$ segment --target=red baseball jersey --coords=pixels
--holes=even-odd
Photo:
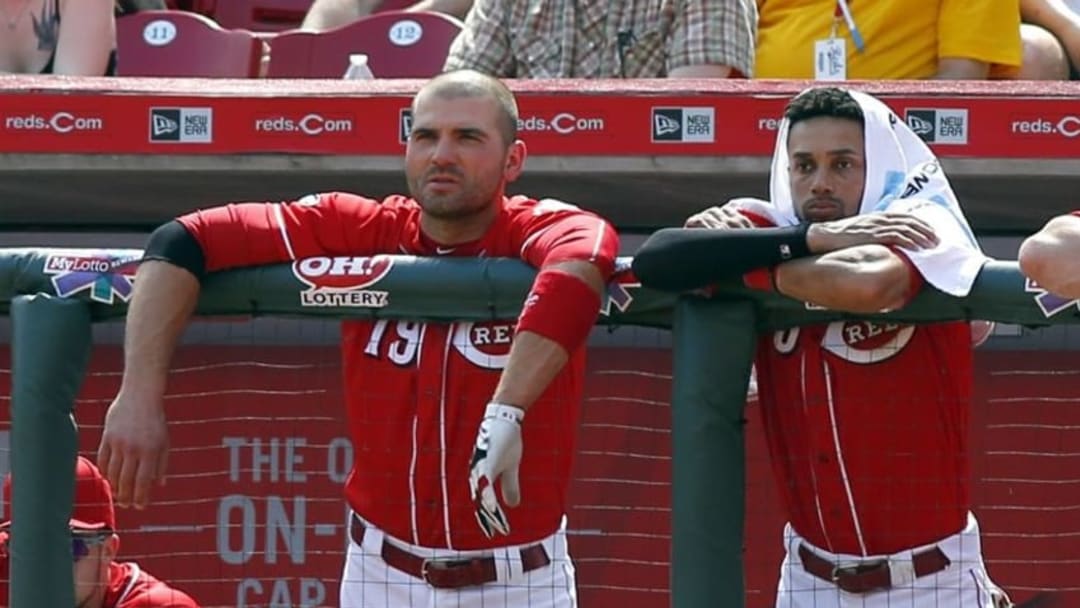
[[[186,594],[171,587],[144,571],[137,564],[128,562],[120,563],[115,562],[110,565],[109,580],[102,608],[199,608],[199,604]]]
[[[775,477],[793,528],[810,542],[831,552],[864,555],[887,554],[933,542],[963,530],[970,507],[969,424],[973,385],[973,355],[970,326],[965,322],[912,325],[865,321],[840,321],[822,325],[803,326],[761,336],[756,359],[758,398]],[[912,299],[924,285],[920,272],[905,258],[909,265]],[[746,213],[759,226],[772,225],[764,217]]]
[[[546,537],[557,529],[563,516],[583,388],[584,346],[578,349],[528,413],[523,426],[524,455],[521,467],[522,505],[508,511],[512,532],[508,537],[486,540],[477,522],[468,484],[469,463],[481,417],[506,363],[515,328],[515,321],[438,323],[416,321],[343,321],[342,346],[348,428],[356,456],[344,490],[349,505],[361,516],[397,538],[428,547],[475,549],[529,542]],[[594,262],[606,279],[612,274],[619,238],[607,221],[563,202],[516,197],[504,199],[496,220],[481,240],[445,247],[429,239],[420,229],[420,207],[414,200],[394,195],[380,202],[347,193],[328,193],[285,204],[238,204],[196,212],[179,219],[203,246],[208,271],[323,256],[370,256],[381,254],[457,257],[516,257],[537,268],[561,261],[582,260]],[[309,274],[325,273],[376,272],[371,264],[344,262],[299,264]],[[375,294],[365,304],[379,305]]]
[[[803,326],[761,337],[757,359],[759,402],[777,483],[794,529],[812,543],[832,552],[865,555],[887,554],[936,541],[963,529],[970,506],[968,447],[968,425],[973,378],[970,329],[967,323],[956,322],[914,326],[865,321],[838,321],[827,325]]]

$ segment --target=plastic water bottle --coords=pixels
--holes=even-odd
[[[349,54],[349,66],[343,77],[345,79],[351,79],[364,80],[375,79],[368,65],[368,56],[365,54]]]

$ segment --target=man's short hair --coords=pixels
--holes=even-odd
[[[507,147],[518,138],[518,108],[513,94],[500,79],[472,70],[455,70],[437,76],[422,87],[421,92],[446,99],[478,97],[491,97],[499,108],[498,128]],[[413,108],[415,111],[415,104],[419,94],[413,101]]]
[[[858,122],[862,126],[866,126],[863,112],[857,101],[845,90],[835,87],[816,87],[803,92],[791,100],[785,109],[784,116],[789,122],[789,128],[799,122],[818,117],[832,117],[852,120]]]

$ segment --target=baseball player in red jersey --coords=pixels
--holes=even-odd
[[[565,503],[583,385],[585,340],[599,312],[601,289],[613,270],[618,241],[614,229],[601,218],[559,201],[504,196],[505,185],[519,176],[527,151],[516,135],[517,109],[512,94],[497,80],[469,71],[446,73],[425,85],[413,100],[413,125],[406,150],[406,174],[412,198],[392,195],[381,202],[353,194],[327,193],[284,204],[237,204],[194,212],[160,228],[150,238],[127,319],[126,360],[122,386],[107,415],[99,460],[118,487],[118,502],[145,505],[149,483],[163,474],[167,442],[162,398],[169,356],[197,299],[199,280],[206,272],[322,256],[338,256],[327,272],[362,272],[374,263],[357,257],[390,254],[443,257],[513,257],[540,269],[517,322],[436,324],[413,321],[350,321],[343,323],[342,350],[345,374],[348,429],[356,457],[344,491],[354,514],[340,595],[342,608],[401,606],[575,606],[575,577],[565,542]]]
[[[778,588],[777,608],[822,608],[830,606],[949,608],[999,608],[1009,601],[988,578],[982,561],[978,525],[971,511],[967,431],[973,384],[971,332],[965,321],[912,326],[859,319],[792,328],[761,337],[757,353],[758,396],[777,483],[789,518],[784,537],[787,552]],[[966,295],[985,261],[944,174],[928,147],[880,101],[863,93],[818,87],[796,97],[789,104],[780,130],[771,175],[771,202],[742,198],[692,217],[687,226],[720,230],[669,229],[654,234],[637,255],[633,269],[643,284],[668,289],[693,289],[745,272],[748,284],[830,309],[866,314],[899,309],[928,284],[955,296]]]
[[[1080,210],[1073,213],[1052,218],[1040,231],[1026,239],[1022,244],[1018,255],[1020,267],[1024,274],[1035,281],[1040,287],[1058,296],[1080,299]]]
[[[198,608],[198,604],[186,594],[171,587],[141,569],[137,563],[115,561],[120,545],[115,519],[112,494],[109,484],[94,464],[80,456],[77,460],[73,511],[70,523],[74,564],[73,573],[75,588],[75,608]],[[11,520],[0,523],[0,545],[4,556],[2,570],[6,580],[8,571],[7,546],[12,534]],[[4,500],[10,509],[13,485],[10,473],[5,479],[3,489]],[[6,605],[9,593],[5,582],[0,591],[0,604]]]

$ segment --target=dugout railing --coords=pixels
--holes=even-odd
[[[803,303],[733,283],[719,286],[711,298],[675,297],[640,288],[627,271],[629,259],[622,258],[620,274],[610,284],[600,324],[670,327],[673,333],[671,604],[677,608],[740,607],[745,603],[743,576],[743,529],[746,487],[743,412],[757,333],[814,322],[833,321],[857,316],[811,309]],[[12,535],[10,605],[16,607],[73,605],[68,527],[77,444],[74,405],[91,353],[91,324],[123,316],[139,252],[134,250],[0,249],[0,313],[12,317],[12,471],[20,486],[11,506],[16,528]],[[437,321],[515,319],[535,272],[520,262],[500,259],[464,260],[383,256],[375,258],[320,259],[301,269],[301,262],[213,274],[205,281],[197,315],[363,317]],[[985,266],[968,298],[954,298],[928,288],[900,312],[856,317],[909,323],[979,318],[1029,326],[1080,323],[1080,307],[1031,286],[1013,262],[991,262]],[[353,278],[323,283],[310,278],[333,265]]]

